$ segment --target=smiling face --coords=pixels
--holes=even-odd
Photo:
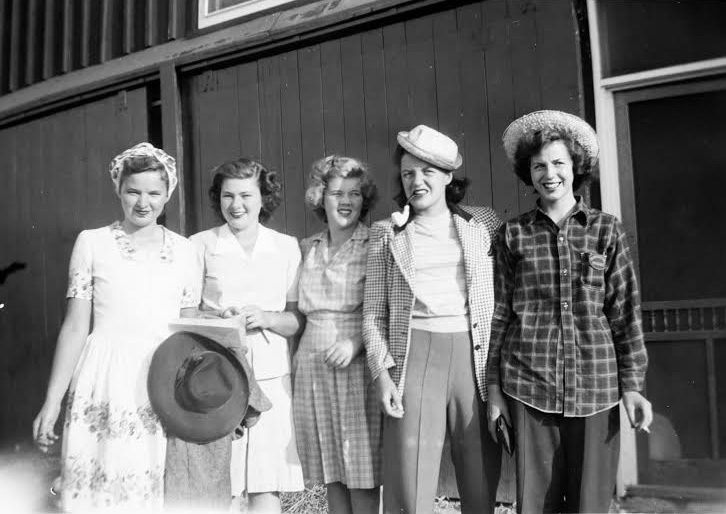
[[[162,176],[162,172],[156,171],[147,171],[145,172],[131,174],[125,177],[120,187],[119,194],[124,215],[126,221],[140,229],[155,223],[169,198],[167,185]]]
[[[225,220],[228,224],[233,232],[243,231],[258,224],[260,211],[262,206],[262,197],[257,179],[253,178],[247,178],[243,179],[235,178],[226,178],[222,184],[220,194],[220,205],[222,214]]]
[[[352,178],[334,177],[329,180],[324,196],[324,206],[328,224],[331,229],[344,229],[354,227],[359,220],[363,203],[363,197],[361,189],[361,182],[360,178]]]
[[[568,149],[562,141],[556,140],[544,146],[539,153],[531,158],[530,169],[532,183],[541,200],[542,207],[554,207],[561,203],[569,203],[574,201],[573,182],[574,177],[573,170],[573,162]]]
[[[452,173],[448,173],[408,153],[404,153],[401,159],[401,169],[400,173],[404,191],[407,198],[411,198],[410,205],[418,215],[436,215],[448,208],[446,204],[446,187],[452,180]]]

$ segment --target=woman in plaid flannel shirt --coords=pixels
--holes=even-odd
[[[376,382],[384,420],[383,508],[386,513],[414,513],[431,512],[437,487],[444,435],[449,434],[463,513],[493,512],[502,451],[486,435],[486,387],[484,375],[493,303],[493,260],[489,252],[491,239],[501,222],[490,208],[458,206],[469,182],[452,174],[463,163],[456,144],[449,137],[421,124],[409,132],[399,132],[396,164],[400,167],[398,203],[405,211],[372,225],[365,286],[363,334],[370,370]]]
[[[651,405],[641,394],[647,361],[641,326],[638,287],[626,236],[618,219],[588,206],[573,192],[588,179],[597,163],[598,143],[594,130],[578,117],[558,111],[538,111],[524,116],[512,123],[503,135],[505,150],[522,182],[534,187],[539,196],[537,208],[505,223],[498,238],[495,282],[496,304],[493,317],[487,377],[489,393],[489,431],[496,440],[495,423],[501,415],[514,428],[517,452],[517,512],[608,512],[614,489],[619,447],[619,402],[621,398],[632,426],[646,431],[652,419]]]
[[[327,225],[327,229],[301,241],[303,257],[299,283],[299,309],[306,317],[306,325],[294,361],[294,392],[293,407],[298,449],[306,481],[326,484],[329,513],[378,514],[381,448],[380,433],[381,415],[366,365],[361,333],[363,290],[370,230],[362,221],[378,199],[376,187],[365,164],[353,158],[331,155],[313,164],[305,201]]]

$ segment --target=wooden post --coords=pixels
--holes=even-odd
[[[173,61],[168,61],[161,64],[160,71],[161,111],[163,148],[171,155],[175,157],[177,163],[178,183],[176,194],[172,196],[166,206],[167,224],[169,228],[183,235],[187,235],[185,200],[187,190],[184,169],[184,146],[182,121],[181,101],[177,74],[175,65]]]

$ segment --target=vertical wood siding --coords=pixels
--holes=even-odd
[[[283,175],[285,199],[269,225],[302,238],[323,227],[304,204],[304,189],[311,162],[331,152],[364,158],[375,172],[382,199],[370,217],[375,220],[388,216],[393,208],[394,180],[392,160],[396,133],[422,122],[438,128],[459,142],[464,159],[463,173],[473,181],[465,203],[493,206],[505,219],[532,207],[534,200],[531,190],[520,185],[509,167],[500,143],[501,133],[516,116],[539,108],[560,109],[578,114],[581,104],[576,24],[569,0],[487,0],[395,23],[224,68],[185,78],[188,113],[188,168],[193,177],[189,225],[193,231],[216,225],[206,194],[213,166],[240,156],[256,157]]]
[[[147,138],[147,102],[145,88],[113,96],[5,129],[0,131],[0,153],[3,157],[2,175],[4,187],[2,215],[0,219],[0,268],[18,260],[27,264],[27,268],[10,276],[0,288],[0,303],[6,303],[0,313],[0,414],[0,440],[15,440],[29,437],[33,418],[43,402],[57,335],[64,313],[69,257],[76,237],[82,229],[99,227],[118,219],[121,211],[106,169],[111,158],[126,147]]]
[[[0,0],[0,95],[13,91],[63,73],[105,62],[114,58],[166,42],[184,35],[188,13],[185,0]]]

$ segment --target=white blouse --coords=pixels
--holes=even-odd
[[[219,311],[232,307],[255,305],[266,311],[284,311],[286,303],[298,301],[298,277],[301,255],[297,239],[260,225],[257,239],[253,251],[248,254],[226,224],[194,235],[190,238],[197,248],[200,274],[203,278],[201,310]],[[269,330],[249,332],[246,339],[249,349],[248,358],[254,370],[256,379],[263,379],[279,377],[290,373],[290,356],[286,338]]]

